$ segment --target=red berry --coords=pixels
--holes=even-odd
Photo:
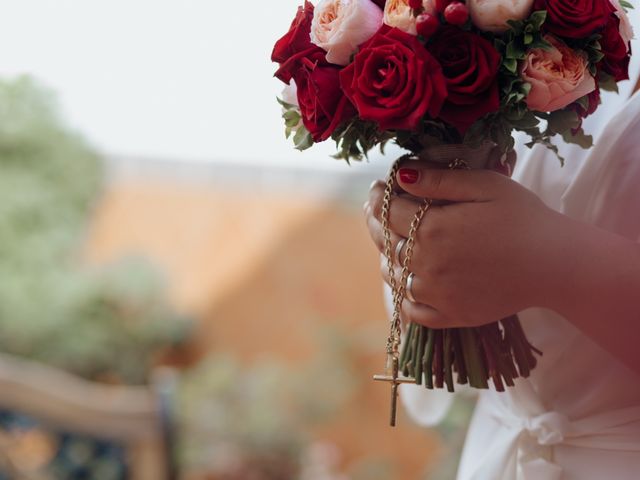
[[[447,6],[444,11],[444,16],[446,21],[450,24],[458,26],[464,25],[467,21],[469,17],[469,13],[468,9],[466,5],[458,1],[454,1]]]
[[[434,5],[436,12],[441,13],[443,13],[448,5],[450,4],[452,0],[434,0]]]
[[[432,15],[427,13],[424,13],[419,15],[416,19],[416,25],[417,33],[423,37],[428,38],[434,35],[440,27],[440,23],[436,15]]]
[[[417,10],[422,8],[422,0],[409,0],[409,5],[413,10]]]

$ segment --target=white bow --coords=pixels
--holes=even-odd
[[[559,412],[543,410],[528,382],[521,382],[516,390],[520,393],[514,404],[507,406],[497,394],[491,395],[483,404],[483,415],[487,413],[505,430],[496,434],[487,448],[481,460],[459,480],[561,480],[563,468],[554,462],[553,447],[562,444],[594,449],[640,451],[640,406],[607,412],[584,418],[571,420]]]

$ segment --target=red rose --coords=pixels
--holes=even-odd
[[[445,78],[442,74],[440,65],[415,37],[400,30],[384,25],[373,37],[362,45],[351,64],[342,70],[340,77],[343,90],[358,110],[359,115],[362,119],[376,122],[382,130],[400,129],[405,130],[415,130],[427,112],[432,117],[437,117],[447,94]]]
[[[311,133],[314,142],[320,142],[326,140],[341,123],[355,116],[356,112],[354,107],[345,96],[340,86],[340,67],[326,62],[324,50],[317,48],[315,52],[301,60],[299,68],[292,74],[297,87],[297,97],[304,127]]]
[[[619,26],[621,21],[616,15],[612,14],[601,33],[602,37],[600,41],[601,46],[604,57],[599,66],[606,72],[612,75],[616,82],[629,79],[628,72],[630,57],[626,44],[620,34]]]
[[[339,74],[341,67],[326,62],[326,51],[311,43],[310,36],[311,24],[315,7],[306,0],[304,7],[300,7],[288,33],[275,43],[272,55],[272,61],[280,63],[280,67],[275,75],[288,85],[293,77],[297,87],[297,98],[304,126],[310,133],[315,142],[325,141],[341,123],[355,115],[355,109],[346,97],[340,87]]]
[[[544,26],[546,30],[559,36],[569,38],[586,38],[604,26],[610,15],[616,10],[610,0],[535,0],[534,6],[534,10],[547,10],[547,16]]]
[[[305,0],[305,5],[298,8],[297,14],[293,21],[287,34],[286,34],[276,42],[271,56],[272,61],[281,64],[275,75],[279,79],[288,84],[292,76],[293,70],[297,67],[300,60],[311,53],[317,47],[311,43],[310,37],[311,23],[313,18],[314,6],[309,2]]]
[[[444,26],[439,31],[428,48],[439,62],[447,82],[447,89],[449,94],[440,114],[441,119],[454,126],[463,134],[476,120],[487,114],[498,110],[500,106],[498,78],[498,72],[501,61],[501,56],[491,43],[479,35],[451,26]]]

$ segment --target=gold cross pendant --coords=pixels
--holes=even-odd
[[[415,379],[407,377],[399,377],[399,361],[397,355],[390,355],[389,361],[391,366],[386,369],[391,371],[384,375],[374,375],[373,379],[376,381],[391,383],[391,399],[390,422],[390,427],[395,427],[396,425],[398,390],[398,385],[405,383],[411,383],[415,384]]]

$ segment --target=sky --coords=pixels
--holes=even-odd
[[[294,150],[285,137],[276,98],[284,86],[273,77],[274,66],[269,59],[274,42],[287,31],[301,0],[250,1],[190,0],[0,0],[0,76],[29,73],[57,92],[64,116],[106,154],[192,160],[262,161],[288,165],[311,165],[332,168],[345,168],[327,156],[334,152],[334,143],[328,142],[302,154]]]

